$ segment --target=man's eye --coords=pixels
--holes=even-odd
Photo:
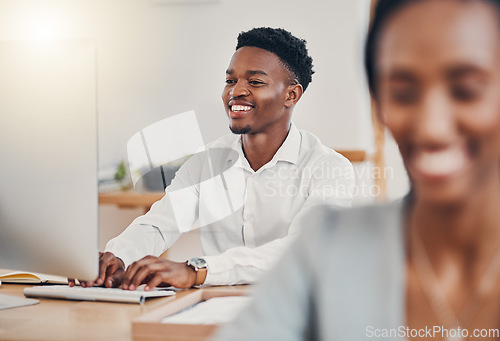
[[[235,81],[230,79],[226,79],[225,83],[226,81],[226,84],[234,84],[235,82]]]
[[[259,86],[264,84],[264,83],[260,81],[255,81],[255,80],[253,81],[249,81],[249,84],[256,86]]]

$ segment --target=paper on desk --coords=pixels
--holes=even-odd
[[[35,299],[30,299],[13,296],[0,294],[0,310],[3,309],[13,308],[18,307],[36,304],[40,301]]]
[[[199,303],[188,309],[167,317],[162,320],[162,323],[179,324],[217,324],[230,322],[246,307],[250,304],[252,298],[245,296],[229,296],[225,297],[215,297]]]

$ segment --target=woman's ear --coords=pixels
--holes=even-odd
[[[286,99],[285,100],[285,107],[290,108],[294,106],[300,99],[302,97],[303,91],[302,85],[298,84],[294,84],[289,86]]]

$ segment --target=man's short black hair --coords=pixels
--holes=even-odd
[[[308,55],[308,51],[306,47],[306,41],[293,36],[290,32],[280,28],[260,27],[239,34],[236,50],[242,47],[247,46],[257,47],[273,53],[278,56],[288,70],[292,72],[294,77],[302,86],[304,91],[312,80],[313,69],[312,58]]]

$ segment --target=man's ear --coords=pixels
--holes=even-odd
[[[289,86],[286,99],[285,100],[285,107],[290,108],[294,106],[300,99],[301,98],[303,93],[303,89],[302,85],[298,84],[294,84]]]

